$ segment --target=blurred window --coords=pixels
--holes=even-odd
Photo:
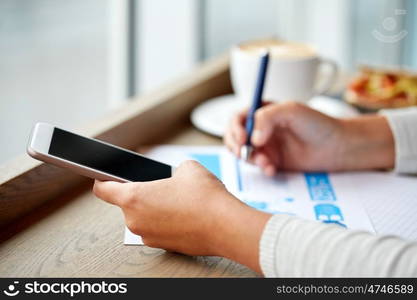
[[[159,88],[164,84],[192,70],[197,63],[225,52],[234,44],[251,39],[275,36],[282,39],[299,41],[314,44],[322,55],[335,60],[346,72],[354,71],[358,63],[402,65],[417,69],[417,2],[412,0],[226,0],[70,0],[0,0],[0,164],[24,152],[31,126],[37,121],[45,121],[68,128],[74,128],[89,122],[124,103],[127,99]]]

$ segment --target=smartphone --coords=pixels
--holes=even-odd
[[[78,174],[103,181],[133,182],[142,181],[150,181],[172,177],[173,169],[171,166],[151,159],[139,154],[96,139],[89,138],[67,131],[46,123],[38,123],[33,127],[27,148],[27,153],[34,158],[60,167],[70,169]]]

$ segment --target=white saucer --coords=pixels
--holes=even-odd
[[[206,101],[194,109],[191,115],[191,120],[194,126],[199,129],[214,136],[223,137],[224,133],[228,126],[231,118],[234,114],[243,109],[247,105],[237,99],[234,94],[230,94],[217,97]],[[352,106],[338,99],[325,96],[315,96],[307,104],[311,107],[317,110],[334,117],[353,117],[359,114],[358,110]]]
[[[214,136],[223,137],[225,130],[226,130],[232,116],[240,110],[244,108],[245,105],[238,100],[236,98],[234,94],[230,94],[217,97],[206,101],[194,109],[191,115],[191,120],[194,126],[199,129]]]
[[[347,103],[339,99],[329,97],[325,96],[315,96],[309,101],[308,101],[307,105],[323,113],[333,117],[340,118],[347,118],[354,117],[360,114],[358,109]]]

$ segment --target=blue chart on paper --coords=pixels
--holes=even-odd
[[[347,226],[341,222],[344,221],[343,215],[340,208],[335,204],[337,201],[336,195],[327,173],[305,173],[304,175],[311,200],[319,204],[314,205],[314,212],[317,220],[321,221],[325,223],[329,223],[336,224],[345,227]]]
[[[220,180],[222,180],[221,169],[220,163],[220,159],[219,155],[215,154],[191,154],[191,157],[197,161],[212,173]]]
[[[341,209],[337,205],[337,198],[329,177],[327,173],[305,173],[304,176],[309,194],[311,200],[317,203],[313,207],[316,219],[325,223],[331,223],[346,227],[346,225],[342,223],[344,219]],[[219,155],[207,153],[205,154],[195,154],[193,153],[189,155],[201,164],[212,173],[220,180],[222,180],[221,164]],[[251,201],[247,198],[242,201],[256,209],[272,213],[281,213],[294,215],[292,212],[277,210],[278,207],[270,207],[270,203],[263,201]],[[241,172],[238,161],[236,163],[236,167],[238,183],[238,189],[241,193],[243,190]],[[279,202],[284,203],[292,203],[295,199],[291,197],[286,197]]]
[[[307,185],[311,200],[316,201],[336,200],[336,196],[330,181],[327,173],[306,173],[304,174]]]
[[[266,210],[268,209],[268,203],[264,202],[252,201],[245,201],[246,204],[256,209],[265,211]]]
[[[285,203],[290,203],[294,202],[294,198],[289,196],[287,197],[277,199],[277,203],[274,203],[271,208],[271,202],[259,201],[255,201],[248,199],[244,199],[246,198],[240,199],[248,205],[256,209],[266,212],[274,214],[284,214],[295,215],[294,213],[287,211],[286,211],[284,207],[280,207],[280,204]],[[237,158],[235,161],[236,174],[237,178],[237,187],[239,192],[243,192],[243,184],[239,158],[238,160]],[[277,208],[284,208],[284,210],[277,210]]]
[[[241,192],[243,191],[242,180],[241,172],[239,164],[239,159],[236,159],[235,162],[236,171],[238,187],[238,191]]]

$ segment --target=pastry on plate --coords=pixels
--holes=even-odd
[[[358,76],[355,77],[348,86],[345,93],[345,100],[350,103],[362,108],[375,110],[385,108],[395,108],[412,106],[417,105],[417,74],[401,70],[387,70],[369,67],[362,67]]]

